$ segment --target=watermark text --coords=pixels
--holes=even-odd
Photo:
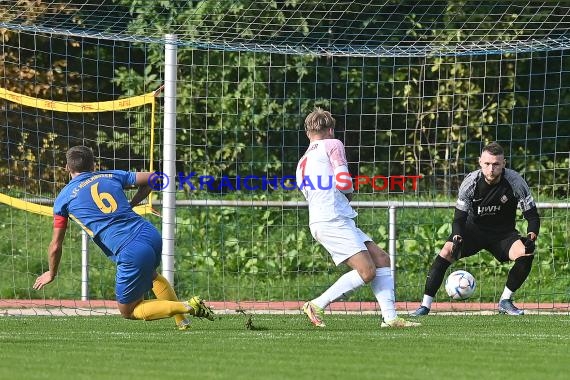
[[[305,176],[298,184],[296,176],[288,175],[280,177],[276,176],[238,175],[232,177],[226,176],[200,175],[195,172],[186,173],[180,172],[176,176],[177,190],[182,190],[186,188],[192,191],[200,190],[215,191],[262,191],[282,189],[287,191],[298,190],[319,190],[323,191],[335,188],[341,191],[347,191],[352,188],[356,191],[369,187],[374,191],[394,191],[401,192],[417,190],[419,181],[423,177],[419,175],[376,175],[372,176],[366,175],[352,175],[347,172],[341,172],[333,176]],[[153,172],[149,178],[148,183],[153,190],[165,190],[170,183],[170,178],[164,172]]]

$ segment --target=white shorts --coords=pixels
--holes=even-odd
[[[365,242],[372,241],[372,239],[359,229],[356,225],[353,219],[345,218],[338,218],[331,221],[321,222],[317,222],[310,225],[311,234],[330,254],[334,262],[337,266],[356,254],[367,249]]]

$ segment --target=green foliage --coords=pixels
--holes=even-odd
[[[207,291],[210,299],[254,300],[286,300],[311,298],[325,289],[347,269],[343,266],[336,268],[327,253],[310,235],[307,210],[302,208],[232,207],[182,207],[177,210],[175,261],[177,290],[183,297]],[[30,290],[32,281],[47,268],[46,252],[51,234],[51,223],[49,218],[31,215],[3,206],[0,210],[0,215],[5,222],[0,227],[0,261],[5,275],[12,280],[0,282],[0,298],[38,298],[38,294]],[[396,280],[399,300],[420,300],[426,275],[434,256],[438,253],[450,232],[451,210],[399,208],[397,213],[396,268]],[[542,211],[542,228],[538,244],[538,251],[531,275],[517,296],[520,300],[547,302],[563,302],[568,300],[568,271],[570,263],[566,240],[570,233],[565,210],[548,209]],[[499,264],[488,252],[484,252],[455,264],[452,268],[469,270],[478,280],[478,292],[472,299],[493,303],[505,283],[510,264]],[[56,283],[46,287],[42,294],[49,298],[78,298],[80,289],[80,264],[81,238],[78,228],[74,224],[67,234],[60,274]],[[114,299],[114,268],[94,244],[90,243],[90,292],[93,299]],[[387,213],[385,209],[360,209],[357,221],[360,228],[369,235],[384,249],[388,250]],[[374,300],[372,293],[366,288],[347,297],[351,300]],[[525,232],[526,223],[520,220],[518,229]],[[25,244],[16,244],[18,237],[25,237]],[[160,220],[153,216],[152,220],[160,229]],[[441,290],[439,295],[443,301],[447,298]]]
[[[545,81],[543,98],[517,90],[531,88],[534,72],[544,72],[547,58],[541,53],[530,55],[520,54],[486,55],[482,60],[470,55],[398,58],[320,57],[308,55],[284,55],[243,51],[218,51],[182,48],[178,52],[179,76],[177,135],[179,168],[212,174],[254,173],[281,174],[292,171],[306,141],[297,131],[301,129],[304,116],[316,105],[324,106],[336,114],[346,145],[359,147],[348,152],[352,172],[368,173],[422,174],[431,187],[425,190],[450,194],[460,183],[462,174],[476,168],[478,155],[483,144],[497,139],[507,148],[509,164],[524,173],[533,188],[547,197],[563,197],[568,195],[568,158],[559,156],[568,142],[554,122],[566,117],[567,110],[539,105],[558,104],[569,95],[566,87],[551,93]],[[167,31],[176,24],[179,34],[191,39],[199,29],[201,41],[217,38],[218,28],[242,25],[236,38],[260,37],[245,20],[256,19],[285,20],[308,5],[290,2],[280,8],[274,3],[268,4],[261,15],[253,12],[242,2],[220,2],[203,1],[190,4],[129,2],[132,12],[154,16],[148,18],[138,17],[129,25],[133,34],[150,34]],[[423,15],[420,22],[416,14],[402,15],[399,33],[428,42],[433,34],[448,42],[468,40],[474,36],[456,24],[464,17],[474,17],[462,1],[449,4],[442,14]],[[127,91],[143,92],[148,86],[157,87],[160,83],[156,74],[163,69],[164,51],[161,45],[144,45],[148,61],[143,72],[118,69],[115,82]],[[480,28],[500,28],[505,31],[500,37],[507,41],[527,32],[522,29],[527,16],[506,13],[496,20],[480,19]],[[296,19],[300,23],[295,33],[328,39],[339,25],[328,28],[313,24],[314,18]],[[550,65],[546,80],[550,83],[564,66],[557,61]],[[428,22],[432,35],[427,36],[423,33]],[[355,23],[367,24],[371,20],[359,20]]]
[[[307,142],[301,131],[303,118],[316,104],[330,109],[338,120],[339,137],[345,140],[352,173],[423,174],[428,191],[450,195],[457,187],[464,173],[477,167],[477,157],[483,144],[496,139],[506,146],[509,166],[522,172],[538,195],[567,199],[569,160],[564,154],[570,141],[558,121],[570,119],[570,108],[559,106],[570,99],[569,88],[559,84],[570,58],[560,52],[485,54],[467,52],[463,55],[436,54],[409,58],[330,56],[257,52],[245,47],[241,51],[204,49],[197,45],[178,49],[177,138],[177,169],[217,175],[291,173]],[[102,94],[137,95],[158,89],[164,82],[164,46],[158,43],[136,44],[82,41],[2,30],[6,48],[1,58],[8,87],[34,96],[68,100],[97,101]],[[344,41],[341,36],[378,23],[366,17],[360,4],[347,5],[353,20],[342,18],[328,26],[317,16],[326,11],[326,5],[293,1],[268,3],[261,11],[244,1],[153,2],[124,0],[115,2],[119,10],[131,10],[122,20],[133,35],[161,36],[168,32],[184,35],[185,41],[216,41],[224,31],[233,31],[235,39],[279,44],[289,37],[306,37],[308,41]],[[128,169],[148,167],[148,152],[150,119],[148,110],[137,110],[125,115],[83,115],[78,119],[45,115],[37,136],[20,134],[14,128],[0,131],[3,150],[14,152],[13,146],[25,145],[37,151],[44,133],[53,133],[60,150],[84,140],[96,143],[100,157],[137,157]],[[543,14],[521,15],[504,8],[498,14],[495,5],[481,4],[475,11],[469,3],[458,1],[437,8],[432,14],[397,13],[397,34],[417,43],[431,43],[436,35],[443,54],[450,45],[477,37],[479,46],[490,36],[462,27],[462,20],[478,21],[477,30],[502,30],[500,39],[511,42],[523,35],[531,35],[536,21],[548,17]],[[6,112],[10,125],[37,125],[33,112]],[[12,153],[0,163],[0,171],[8,176],[12,162],[19,167],[27,164],[24,158]],[[158,106],[155,157],[161,158],[160,121],[163,110]],[[271,20],[282,28],[278,31],[260,31],[257,20]],[[40,2],[25,15],[31,21],[51,6]],[[112,158],[100,163],[106,168],[125,165]],[[49,166],[64,166],[60,153],[49,161]],[[49,41],[50,52],[33,48]],[[389,41],[367,41],[372,47]],[[73,12],[73,6],[65,6],[63,12]]]
[[[29,132],[18,131],[17,145],[12,149],[7,149],[7,153],[11,153],[5,163],[12,163],[8,166],[0,165],[0,184],[4,189],[19,191],[23,189],[29,194],[35,197],[47,192],[49,198],[59,189],[53,184],[65,182],[68,176],[63,167],[46,165],[45,163],[60,161],[65,157],[57,141],[58,134],[52,133],[48,133],[39,141],[35,144]]]
[[[351,172],[363,174],[423,174],[418,194],[433,194],[446,199],[455,192],[463,174],[476,168],[481,145],[496,139],[505,145],[509,166],[521,172],[529,182],[537,199],[568,200],[570,162],[567,152],[570,141],[561,121],[570,120],[570,96],[570,88],[560,85],[570,61],[564,51],[518,53],[447,55],[443,42],[441,53],[422,57],[391,58],[265,53],[245,48],[241,51],[187,47],[178,49],[177,138],[177,170],[212,175],[262,174],[283,176],[292,173],[308,142],[302,132],[303,117],[317,105],[331,110],[337,119],[338,135],[346,144]],[[192,287],[209,288],[217,299],[231,294],[232,298],[306,298],[338,274],[323,248],[315,244],[308,231],[306,210],[267,208],[193,208],[177,211],[177,275],[183,291],[190,293]],[[94,101],[104,94],[138,95],[160,88],[164,79],[164,45],[157,43],[139,44],[71,39],[1,30],[4,46],[0,59],[5,87],[33,96],[72,101]],[[119,115],[81,115],[62,117],[15,107],[6,102],[6,126],[0,130],[0,145],[6,159],[0,160],[0,184],[14,192],[52,197],[65,181],[63,153],[69,144],[84,142],[96,144],[103,168],[148,169],[150,111],[143,109]],[[214,41],[221,30],[234,30],[238,39],[262,38],[266,42],[285,36],[309,36],[316,41],[342,41],[343,34],[359,33],[362,26],[376,22],[361,15],[350,21],[341,18],[329,26],[317,17],[326,5],[294,1],[268,2],[261,14],[246,1],[199,1],[189,2],[124,0],[116,2],[131,10],[129,29],[134,35],[160,35],[176,32],[191,40]],[[421,293],[426,270],[448,234],[450,216],[447,210],[403,210],[399,210],[397,249],[398,290],[405,298],[417,299]],[[568,247],[567,210],[552,210],[540,238],[540,258],[527,284],[530,298],[563,299],[567,296]],[[1,281],[3,294],[26,298],[30,280],[45,264],[44,252],[51,227],[37,227],[42,239],[27,239],[24,249],[13,237],[28,236],[32,217],[13,213],[5,230],[0,261],[8,265],[11,281]],[[482,42],[488,37],[461,25],[472,9],[465,1],[455,1],[428,15],[401,14],[398,32],[416,43],[431,43],[433,35],[450,44],[475,38]],[[479,30],[500,29],[506,42],[533,32],[527,16],[540,21],[544,15],[520,16],[505,8],[503,15],[484,3],[470,21],[477,21]],[[508,269],[483,254],[465,261],[481,283],[480,299],[492,299]],[[57,286],[46,290],[47,297],[78,293],[77,253],[80,241],[72,234],[66,242],[68,262]],[[387,249],[385,210],[361,210],[359,225]],[[113,269],[104,261],[92,266],[95,297],[112,298]],[[259,33],[248,20],[266,19],[282,24],[281,35]],[[40,1],[23,15],[32,21],[52,7]],[[161,120],[157,117],[157,140],[153,148],[156,159],[161,160]],[[348,4],[347,13],[358,14],[360,3]],[[12,20],[16,15],[2,14],[2,19]],[[498,277],[497,285],[484,279]],[[295,27],[286,22],[295,19]],[[35,49],[47,45],[49,50]]]

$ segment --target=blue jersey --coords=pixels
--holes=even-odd
[[[56,198],[53,209],[55,215],[72,219],[80,225],[111,260],[116,261],[121,248],[135,238],[145,226],[155,227],[133,211],[123,189],[135,185],[136,173],[117,170],[95,172],[85,172],[78,175],[67,184]]]

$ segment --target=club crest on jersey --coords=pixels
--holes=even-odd
[[[500,199],[501,203],[503,203],[503,204],[507,202],[508,201],[508,197],[505,195],[503,195]]]

